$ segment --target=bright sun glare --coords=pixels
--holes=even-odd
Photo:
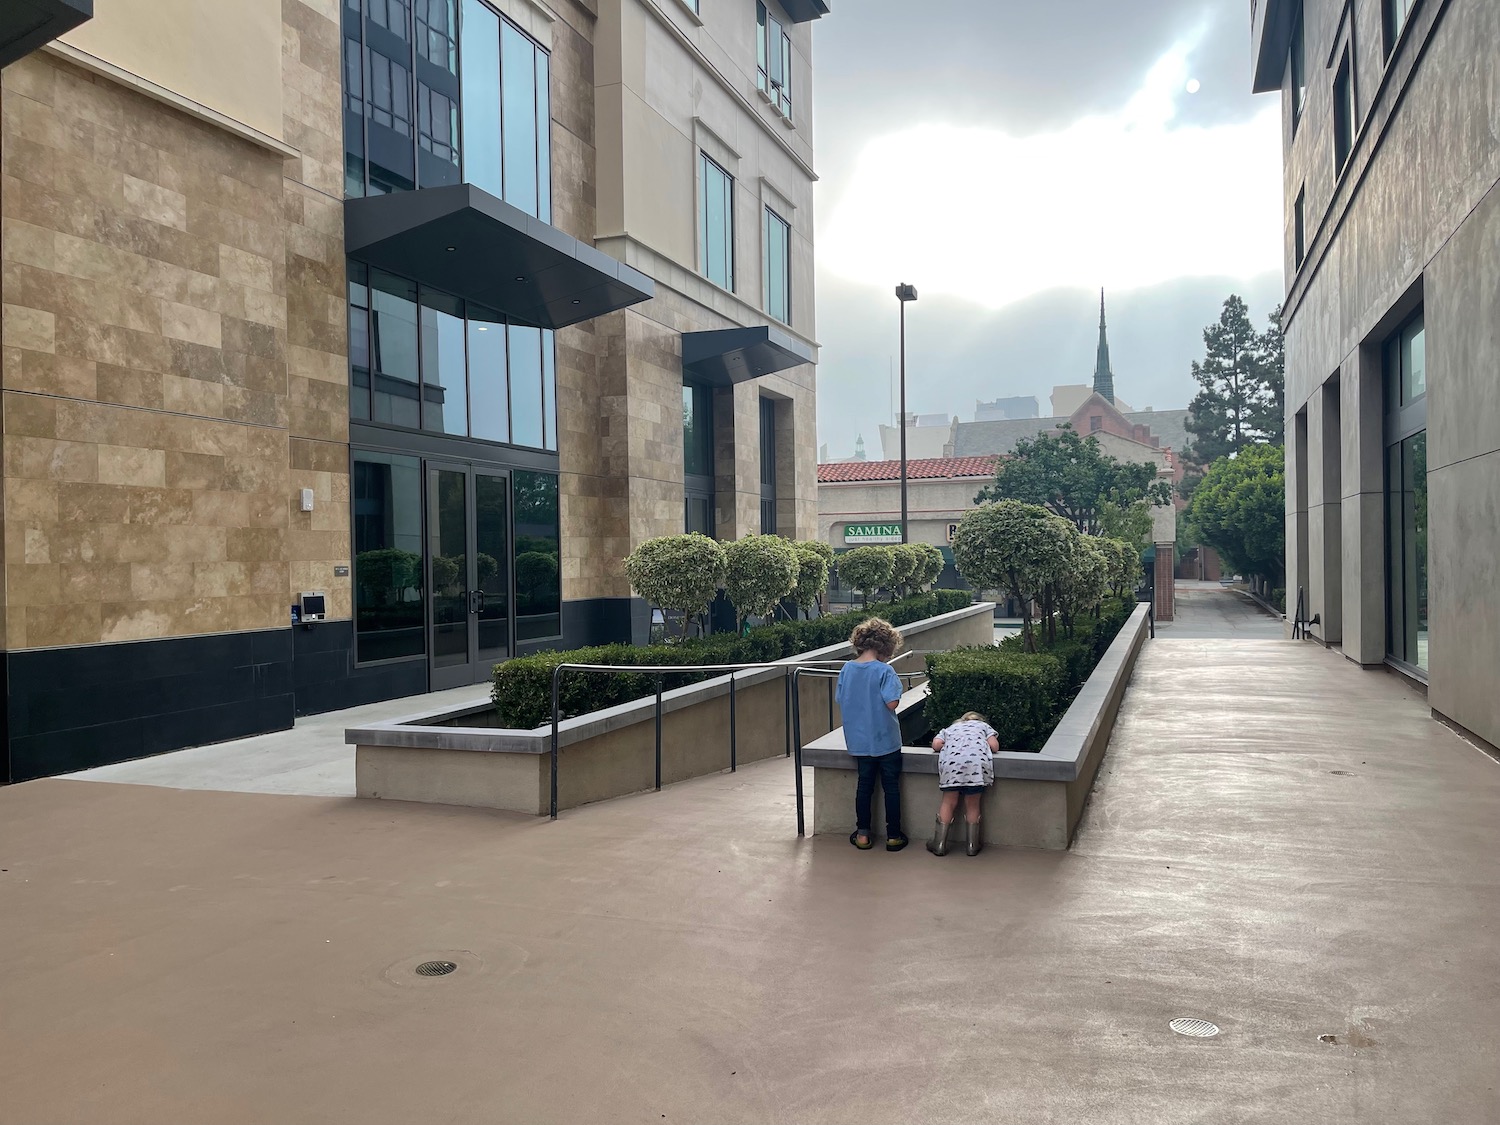
[[[924,126],[877,138],[862,153],[850,188],[834,209],[820,240],[820,265],[851,281],[911,280],[927,292],[957,296],[994,309],[1055,287],[1142,288],[1185,276],[1249,277],[1281,268],[1281,177],[1279,108],[1273,101],[1250,121],[1211,127],[1172,124],[1189,75],[1189,58],[1201,35],[1179,43],[1158,60],[1130,101],[1116,114],[1079,120],[1061,132],[1016,138],[998,130],[940,125]]]

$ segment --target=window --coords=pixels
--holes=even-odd
[[[515,513],[515,572],[517,603],[516,637],[519,642],[560,636],[562,632],[560,617],[561,598],[560,577],[559,479],[556,474],[516,470],[512,473]]]
[[[357,663],[421,656],[425,651],[422,587],[422,497],[420,463],[416,458],[361,451],[355,454],[352,478],[354,559],[353,588]]]
[[[1303,9],[1300,2],[1293,27],[1289,56],[1289,70],[1291,89],[1292,115],[1292,126],[1294,135],[1305,105],[1306,83],[1306,57],[1303,22]]]
[[[354,196],[470,182],[543,220],[551,221],[549,53],[479,0],[343,0],[343,66],[346,194]]]
[[[1294,205],[1294,266],[1299,269],[1305,258],[1305,186],[1299,190]]]
[[[1385,52],[1387,58],[1392,53],[1411,12],[1418,0],[1382,0]]]
[[[1103,427],[1103,417],[1099,415],[1092,415],[1090,418],[1090,433],[1099,432]]]
[[[1355,116],[1350,53],[1346,48],[1335,77],[1333,88],[1334,138],[1335,172],[1342,172],[1347,163],[1351,153],[1355,127]]]
[[[733,177],[705,154],[700,154],[699,241],[700,273],[710,281],[732,291],[734,287],[734,268]]]
[[[791,41],[780,21],[770,14],[765,3],[757,3],[757,84],[780,113],[788,119],[792,117],[792,50]]]
[[[761,534],[777,534],[777,477],[776,402],[768,398],[760,398],[761,519]]]
[[[1425,354],[1425,323],[1420,311],[1388,340],[1384,348],[1386,475],[1387,600],[1387,652],[1393,660],[1424,670],[1428,668],[1428,517]]]
[[[764,249],[763,262],[765,311],[772,317],[789,325],[791,321],[790,286],[790,225],[768,206],[765,210]]]
[[[685,382],[682,389],[683,423],[685,513],[685,531],[715,537],[715,450],[713,432],[713,393],[710,388]]]
[[[557,450],[555,337],[553,331],[512,324],[497,312],[351,261],[349,265],[350,413],[352,418],[551,451]]]

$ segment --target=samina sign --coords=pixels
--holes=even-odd
[[[900,523],[893,524],[847,524],[844,531],[844,540],[847,545],[899,544],[902,540]]]

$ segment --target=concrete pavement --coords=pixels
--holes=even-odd
[[[1143,1125],[1208,1122],[1435,1123],[1500,1121],[1500,941],[1500,766],[1430,719],[1419,694],[1314,646],[1271,640],[1172,640],[1148,642],[1076,846],[1067,854],[990,849],[978,857],[854,851],[843,838],[795,838],[788,765],[781,760],[567,813],[557,824],[473,810],[47,780],[0,791],[0,1124],[319,1123],[786,1122],[1078,1122]],[[1215,1039],[1180,1038],[1166,1027],[1177,1016],[1205,1017],[1223,1028]],[[427,980],[410,970],[429,957],[457,962],[455,974]]]

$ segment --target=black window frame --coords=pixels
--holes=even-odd
[[[1305,259],[1306,248],[1305,184],[1299,190],[1294,203],[1293,229],[1294,249],[1294,267],[1299,270]]]
[[[760,521],[762,534],[778,534],[778,520],[777,427],[777,400],[762,395],[759,400],[759,447],[761,464],[760,471]]]
[[[1427,385],[1425,377],[1425,306],[1418,306],[1381,343],[1383,415],[1383,498],[1385,554],[1385,590],[1386,660],[1423,680],[1429,674],[1412,655],[1405,652],[1404,631],[1406,620],[1406,574],[1395,575],[1392,561],[1396,556],[1397,539],[1401,539],[1401,556],[1405,557],[1405,521],[1398,527],[1392,517],[1393,495],[1404,494],[1407,450],[1414,438],[1427,433]],[[1424,343],[1424,385],[1420,394],[1404,400],[1403,342],[1415,335],[1414,330],[1419,324]],[[1401,588],[1401,621],[1404,639],[1399,651],[1396,643],[1398,582]]]
[[[1332,129],[1335,176],[1339,177],[1348,165],[1352,156],[1357,130],[1357,114],[1354,79],[1352,43],[1346,43],[1341,53],[1333,82],[1332,110],[1333,114]]]
[[[698,180],[699,273],[707,280],[731,293],[736,292],[736,232],[735,197],[736,179],[726,168],[706,152],[699,149]],[[717,280],[710,272],[711,262],[709,251],[709,214],[708,199],[710,168],[723,177],[727,188],[725,212],[727,222],[726,241],[726,276],[724,281]]]
[[[1289,47],[1288,70],[1290,86],[1292,134],[1295,135],[1306,106],[1306,51],[1304,17],[1304,2],[1298,0],[1297,10],[1294,20]]]
[[[793,298],[792,281],[792,224],[769,205],[765,205],[762,225],[763,247],[763,301],[766,314],[788,326],[792,325]],[[773,225],[778,226],[784,231],[784,250],[781,279],[785,298],[784,308],[778,312],[772,307],[771,266],[771,253]]]
[[[793,120],[794,99],[792,74],[795,57],[785,21],[771,13],[765,0],[757,0],[757,86],[778,113],[789,121]]]
[[[1413,14],[1422,0],[1381,0],[1381,16],[1383,39],[1383,57],[1388,62],[1392,56],[1405,30],[1411,23]],[[1405,10],[1398,15],[1396,8],[1404,5]]]

